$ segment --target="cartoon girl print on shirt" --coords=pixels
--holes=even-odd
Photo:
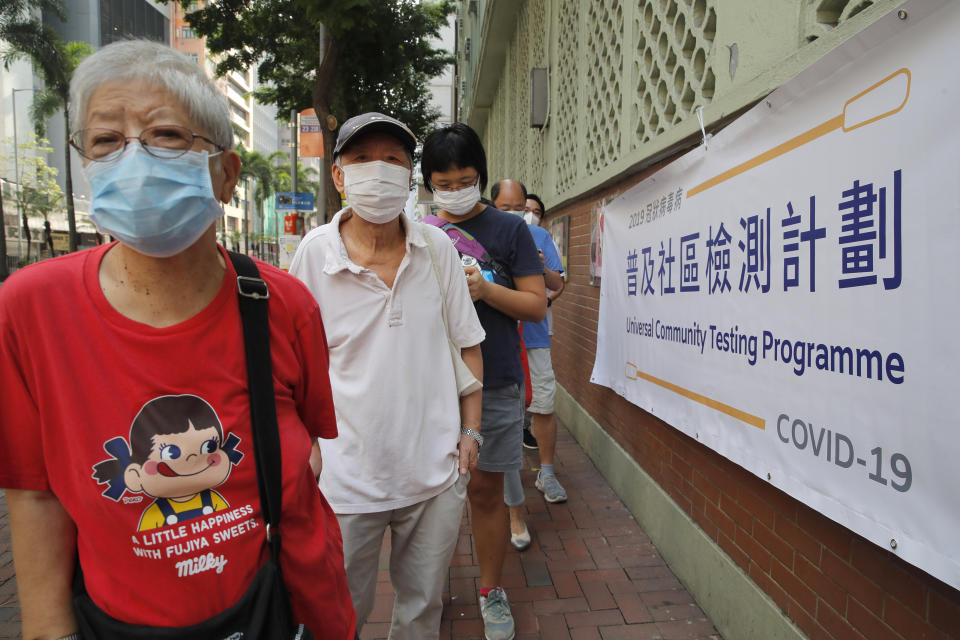
[[[113,438],[104,444],[104,449],[113,457],[93,465],[93,477],[98,483],[110,485],[101,494],[118,502],[125,491],[143,493],[155,500],[142,514],[138,530],[145,531],[182,522],[228,508],[228,503],[214,488],[224,483],[230,474],[233,465],[238,464],[244,455],[235,449],[241,439],[232,433],[225,439],[220,421],[211,405],[201,398],[193,395],[167,395],[152,399],[141,408],[130,427],[129,443],[122,437]]]

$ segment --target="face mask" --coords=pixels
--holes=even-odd
[[[535,214],[531,212],[524,212],[524,218],[525,222],[529,225],[538,226],[540,221],[540,217]]]
[[[515,215],[519,217],[523,217],[525,212],[522,210],[504,210],[504,212],[510,214]]]
[[[189,151],[181,157],[170,159],[157,158],[149,154],[137,143],[130,142],[118,159],[110,163],[90,162],[83,171],[91,187],[92,195],[89,217],[101,232],[110,234],[135,251],[152,257],[163,258],[175,255],[190,247],[224,212],[214,196],[208,163],[209,153]]]
[[[345,195],[349,207],[363,219],[374,224],[383,224],[395,220],[402,211],[409,195],[411,173],[409,168],[381,161],[374,161],[343,166]]]
[[[471,211],[479,201],[481,196],[477,183],[469,188],[461,189],[457,191],[447,191],[438,189],[434,189],[434,202],[443,210],[455,216],[460,216],[465,215]]]

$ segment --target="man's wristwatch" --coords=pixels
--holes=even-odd
[[[461,434],[468,436],[474,439],[477,443],[479,448],[483,446],[484,440],[483,436],[478,432],[472,428],[466,427],[461,427]]]

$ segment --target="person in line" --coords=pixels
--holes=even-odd
[[[184,54],[150,41],[127,41],[106,46],[80,63],[71,81],[72,145],[80,153],[92,193],[90,216],[99,229],[118,241],[23,268],[5,282],[0,294],[0,486],[6,488],[24,638],[63,638],[79,632],[70,591],[78,558],[88,596],[104,613],[123,623],[163,627],[187,627],[217,615],[239,600],[269,555],[258,489],[236,272],[225,250],[216,243],[216,221],[235,190],[240,169],[227,102],[206,73]],[[323,640],[354,639],[354,616],[344,571],[340,532],[334,514],[318,489],[309,461],[313,439],[338,435],[327,373],[327,348],[320,311],[302,283],[273,267],[257,264],[268,289],[270,342],[282,462],[282,567],[295,618]]]
[[[494,204],[506,212],[523,217],[530,227],[531,233],[538,248],[543,256],[542,246],[546,244],[549,233],[544,229],[539,229],[539,224],[531,224],[527,210],[526,202],[528,198],[525,186],[521,182],[509,179],[505,179],[494,184],[491,188],[491,196],[494,200]],[[549,306],[552,301],[550,292],[563,287],[562,262],[561,267],[555,270],[546,265],[544,277],[547,288],[548,307],[547,318],[551,316]],[[538,442],[531,429],[531,418],[528,410],[525,415],[523,438],[523,445],[525,449],[538,450]]]
[[[465,267],[470,293],[487,337],[481,345],[485,377],[483,395],[482,430],[485,440],[476,472],[472,475],[468,489],[472,528],[481,573],[479,602],[487,640],[509,640],[515,636],[515,623],[500,579],[509,537],[509,521],[503,498],[503,473],[519,470],[522,456],[523,386],[524,377],[519,352],[518,320],[540,321],[546,312],[543,266],[524,220],[479,202],[487,181],[486,157],[479,136],[465,124],[457,123],[433,131],[424,142],[420,169],[440,211],[433,223],[445,228],[461,250],[481,253],[477,265]]]
[[[532,434],[525,427],[524,448],[539,448],[541,466],[535,484],[549,503],[566,502],[566,492],[555,476],[553,464],[556,439],[556,421],[553,414],[555,379],[550,358],[549,329],[545,318],[539,322],[522,322],[523,339],[527,357],[533,396],[527,412],[532,415]],[[530,204],[542,215],[543,209],[527,193],[524,185],[520,181],[505,179],[495,184],[491,190],[495,205],[505,211],[524,217],[544,264],[548,307],[552,302],[551,293],[563,289],[563,266],[552,238],[546,230],[531,222]],[[530,547],[532,541],[524,516],[523,505],[525,498],[519,472],[510,472],[505,475],[505,502],[509,508],[512,545],[520,552]]]
[[[319,483],[337,515],[343,532],[347,577],[361,629],[374,605],[380,550],[386,528],[391,530],[390,573],[396,596],[389,636],[395,640],[438,639],[446,573],[457,542],[467,488],[466,474],[476,466],[481,434],[481,390],[459,399],[442,308],[445,300],[450,337],[477,378],[482,378],[481,344],[485,335],[471,301],[458,253],[440,229],[411,221],[402,213],[411,185],[415,137],[404,124],[384,114],[366,113],[347,120],[341,127],[334,150],[332,178],[339,191],[346,194],[347,207],[335,215],[331,222],[306,234],[291,263],[291,273],[301,279],[316,297],[325,319],[330,350],[330,372],[340,438],[321,443],[324,466]]]

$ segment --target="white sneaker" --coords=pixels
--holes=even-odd
[[[513,640],[515,636],[515,625],[506,595],[502,588],[498,587],[491,590],[486,597],[481,595],[479,599],[481,613],[484,625],[485,640]]]
[[[550,503],[559,503],[567,501],[567,495],[565,490],[553,474],[544,475],[542,472],[538,474],[535,484],[536,488],[544,493],[546,501]]]

